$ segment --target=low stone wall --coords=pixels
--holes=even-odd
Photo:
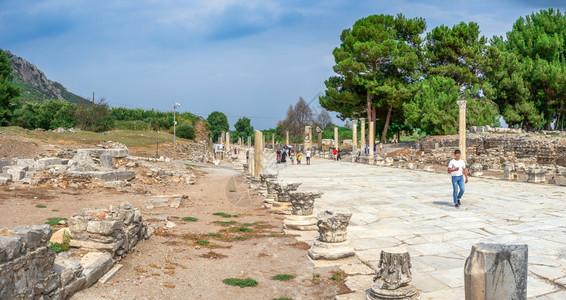
[[[92,286],[108,272],[107,277],[113,274],[112,270],[118,271],[116,263],[135,247],[140,240],[149,238],[153,232],[153,228],[149,227],[143,222],[140,212],[127,203],[122,203],[119,207],[106,210],[81,210],[69,220],[70,229],[59,229],[63,232],[69,230],[71,238],[70,245],[79,249],[78,253],[73,250],[56,254],[48,245],[48,241],[53,240],[59,235],[59,231],[52,236],[52,231],[50,225],[18,226],[12,230],[0,229],[0,299],[65,299],[80,290]],[[82,253],[95,250],[84,255]]]

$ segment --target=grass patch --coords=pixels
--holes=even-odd
[[[233,227],[229,229],[233,231],[247,232],[251,232],[252,230],[252,229],[245,227]]]
[[[213,221],[212,223],[224,225],[236,224],[237,222],[233,220],[229,221]]]
[[[253,226],[253,224],[249,223],[246,223],[242,224],[242,226]]]
[[[170,216],[170,218],[175,219],[182,219],[180,217],[176,216]]]
[[[198,221],[198,218],[190,217],[183,217],[182,220],[184,221],[188,221],[193,222]]]
[[[223,238],[221,237],[223,236],[218,233],[208,233],[204,235],[207,236],[212,236],[218,238]]]
[[[198,240],[195,242],[201,245],[208,245],[210,242],[207,240]]]
[[[59,242],[52,243],[54,242],[48,242],[49,247],[54,251],[57,253],[68,251],[70,246],[70,239],[71,241],[70,235],[68,232],[64,232],[63,235],[63,243],[57,243]]]
[[[297,276],[286,274],[279,274],[277,275],[276,275],[271,279],[276,280],[285,281],[290,280],[295,278]]]
[[[236,192],[236,190],[229,190],[229,192]]]
[[[273,300],[294,300],[291,298],[273,298]]]
[[[53,218],[49,218],[48,217],[47,222],[44,223],[52,226],[59,225],[60,222],[62,221],[66,221],[67,219],[68,218],[55,217],[51,217]]]
[[[254,287],[258,285],[258,283],[257,281],[250,278],[243,279],[233,278],[226,278],[228,279],[224,279],[222,282],[228,285],[234,286],[238,286],[242,288],[247,287]]]
[[[340,271],[341,272],[335,271],[333,271],[331,276],[330,279],[336,281],[340,281],[344,279],[344,274],[345,276],[344,272]]]
[[[46,208],[46,206],[44,205],[38,204],[34,206],[37,208]]]
[[[237,240],[243,240],[247,238],[243,236],[242,236],[236,236],[232,239]]]
[[[229,214],[222,212],[216,212],[212,214],[214,215],[221,216],[225,218],[229,218],[233,216],[230,214]]]

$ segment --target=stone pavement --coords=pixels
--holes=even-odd
[[[485,242],[492,243],[529,244],[529,268],[528,299],[566,299],[566,188],[558,186],[494,180],[471,177],[460,208],[452,206],[452,189],[449,174],[409,170],[333,161],[314,158],[311,165],[271,165],[267,167],[270,172],[278,172],[278,180],[286,183],[303,182],[300,191],[320,191],[325,193],[315,204],[315,216],[323,210],[343,211],[353,213],[349,228],[348,239],[354,247],[358,258],[375,270],[381,249],[404,247],[410,252],[412,261],[413,283],[421,292],[421,299],[464,299],[464,264],[473,243]],[[369,275],[360,279],[367,284]],[[316,234],[307,234],[312,241]]]

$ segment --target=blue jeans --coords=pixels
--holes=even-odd
[[[465,191],[465,185],[464,176],[452,176],[453,194],[453,198],[454,204],[458,203],[457,200],[462,198],[463,195]]]

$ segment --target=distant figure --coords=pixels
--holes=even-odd
[[[307,148],[306,152],[305,153],[307,165],[310,165],[311,156],[311,152],[310,148]]]
[[[336,161],[341,160],[341,151],[339,147],[337,150],[337,155],[336,158],[338,160]]]
[[[384,149],[384,143],[379,142],[380,153],[382,153]]]
[[[465,191],[465,185],[468,181],[468,172],[464,161],[460,159],[461,155],[461,150],[454,150],[454,158],[449,162],[447,171],[451,174],[453,189],[453,199],[454,205],[457,209],[461,204],[461,199]]]
[[[292,164],[294,164],[295,158],[295,156],[294,156],[292,151],[290,149],[289,152],[289,157]]]
[[[338,152],[338,151],[335,147],[332,151],[334,161],[335,159],[335,161],[337,160]]]
[[[276,162],[277,164],[281,163],[281,150],[277,150],[276,153],[276,158],[277,162]]]
[[[283,150],[281,156],[281,163],[286,163],[287,151],[285,150]]]
[[[246,152],[246,161],[249,161],[249,148]]]
[[[238,153],[237,149],[238,148],[234,147],[234,154],[237,155]]]
[[[302,157],[300,152],[297,152],[296,157],[297,161],[297,165],[300,165],[301,163],[301,161]]]
[[[367,155],[369,155],[369,146],[370,145],[366,144],[364,146],[364,153]]]

